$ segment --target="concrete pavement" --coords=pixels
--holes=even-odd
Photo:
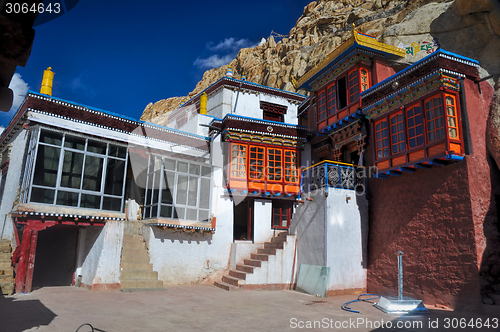
[[[487,315],[480,315],[456,311],[432,310],[427,314],[412,316],[389,315],[381,312],[368,303],[352,303],[351,308],[362,312],[357,314],[344,311],[340,308],[343,303],[358,298],[354,296],[341,296],[326,298],[320,298],[293,291],[244,291],[228,292],[212,286],[204,285],[190,285],[186,286],[168,286],[167,291],[155,292],[94,292],[83,288],[67,287],[46,287],[27,294],[20,294],[0,298],[0,332],[39,331],[57,331],[74,332],[81,324],[88,323],[101,330],[109,332],[160,331],[289,331],[297,330],[318,331],[494,331],[500,330],[500,311]],[[483,322],[489,319],[489,328],[478,329],[478,318]],[[460,329],[460,321],[470,323],[472,319],[472,325]],[[92,331],[88,326],[80,328],[80,332]],[[393,326],[388,328],[387,321]],[[451,328],[446,328],[447,321]],[[382,328],[382,319],[385,324]],[[453,329],[454,322],[457,328]]]

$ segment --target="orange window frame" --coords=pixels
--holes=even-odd
[[[438,94],[424,100],[424,107],[427,129],[427,139],[429,143],[432,142],[442,140],[445,136],[445,128],[443,106],[443,102],[441,94]]]
[[[254,180],[264,180],[265,178],[264,170],[265,164],[265,152],[266,152],[264,147],[253,145],[249,145],[249,179]]]
[[[324,88],[323,90],[322,90],[318,92],[317,102],[318,116],[317,114],[318,122],[324,121],[326,118],[326,92]]]
[[[460,140],[459,126],[457,109],[456,104],[456,96],[449,94],[444,95],[446,114],[448,130],[448,138],[455,140]]]
[[[247,171],[246,173],[247,167],[246,168],[247,160],[247,152],[248,146],[245,144],[241,144],[231,143],[231,161],[230,174],[232,178],[236,178],[247,179]]]
[[[292,150],[284,150],[284,168],[285,172],[284,177],[285,182],[292,183],[298,183],[299,181],[299,175],[297,165],[297,152]]]
[[[360,67],[360,92],[366,91],[366,90],[370,88],[371,84],[370,79],[369,70],[363,67]]]
[[[357,68],[353,70],[351,70],[348,74],[348,105],[349,105],[359,100],[359,91],[360,93],[359,84],[359,77],[358,68]]]
[[[374,126],[375,130],[375,139],[376,155],[376,159],[381,159],[389,156],[389,133],[388,122],[386,118],[384,118],[375,122]]]
[[[329,85],[326,89],[327,93],[327,116],[329,117],[333,116],[336,112],[337,111],[336,100],[336,86],[334,81],[333,83]]]
[[[282,182],[282,177],[283,157],[282,159],[283,150],[276,148],[267,148],[267,177],[268,181],[277,182]]]
[[[390,116],[389,117],[389,121],[391,137],[391,154],[395,154],[400,153],[406,150],[405,145],[405,139],[404,120],[402,111],[399,111]]]
[[[408,149],[416,148],[422,146],[425,142],[425,132],[423,114],[421,105],[419,103],[411,105],[406,108],[406,112],[408,140]]]

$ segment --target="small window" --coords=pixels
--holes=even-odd
[[[325,90],[323,90],[318,93],[318,100],[317,104],[318,114],[318,122],[322,121],[326,119],[326,95]]]
[[[281,181],[282,165],[282,150],[280,149],[268,148],[268,154],[267,152],[268,162],[268,180],[273,181]]]
[[[333,116],[336,112],[336,90],[335,85],[334,83],[327,87],[327,107],[328,117],[329,117]]]
[[[447,120],[448,128],[448,134],[450,139],[454,139],[459,140],[458,120],[457,116],[456,107],[455,97],[451,95],[445,95],[446,109]]]
[[[340,79],[339,79],[337,83],[338,95],[338,110],[340,110],[346,107],[347,105],[347,97],[346,78],[344,77]]]
[[[264,165],[265,161],[264,158],[265,148],[258,146],[250,146],[249,170],[249,178],[255,180],[264,180]]]
[[[284,151],[285,173],[285,182],[298,183],[299,179],[297,165],[297,155],[296,151],[286,150]]]
[[[444,137],[444,129],[443,112],[441,96],[439,94],[438,96],[431,98],[425,100],[425,108],[427,124],[428,137],[428,141],[431,142],[439,140]]]
[[[361,68],[360,70],[361,86],[361,93],[369,88],[369,81],[368,72],[365,68]]]
[[[290,222],[292,218],[293,211],[293,207],[292,203],[274,203],[272,208],[273,212],[272,217],[272,227],[280,229],[288,229],[290,225]]]
[[[386,118],[375,122],[376,148],[376,155],[378,159],[386,157],[389,155],[389,148],[388,127]]]
[[[359,70],[355,69],[348,74],[348,78],[349,98],[349,104],[351,104],[359,100],[359,82],[358,71]]]
[[[247,150],[247,146],[239,144],[232,144],[231,151],[231,176],[239,178],[246,178],[246,172]]]

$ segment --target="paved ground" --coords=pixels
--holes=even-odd
[[[93,292],[85,289],[72,287],[46,287],[30,293],[0,298],[0,332],[39,331],[57,331],[74,332],[81,324],[90,323],[93,327],[107,332],[150,331],[282,331],[293,330],[326,331],[500,331],[500,310],[489,315],[480,315],[454,311],[432,310],[427,314],[415,316],[402,316],[385,314],[366,302],[353,303],[351,309],[359,310],[361,314],[350,313],[339,309],[342,304],[356,298],[355,296],[342,296],[323,299],[292,291],[250,291],[228,292],[211,286],[191,285],[189,286],[169,286],[167,291],[126,293],[116,292]],[[460,324],[460,318],[470,326],[463,328],[446,328],[446,324]],[[489,318],[490,328],[476,329],[479,317],[483,323]],[[392,323],[392,328],[380,327],[382,321]],[[90,327],[84,326],[78,331],[83,332],[91,331]],[[401,328],[397,328],[397,323],[406,325]],[[313,321],[317,321],[315,329]],[[470,325],[472,318],[474,326]]]

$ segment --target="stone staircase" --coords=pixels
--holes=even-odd
[[[133,291],[149,291],[164,290],[162,281],[158,279],[158,272],[153,270],[147,248],[140,231],[142,224],[139,222],[125,222],[121,261],[121,269],[120,284],[122,292]]]
[[[236,270],[230,270],[228,275],[222,277],[222,281],[216,281],[214,285],[225,290],[232,291],[242,289],[285,289],[286,284],[255,284],[247,283],[253,276],[254,274],[263,273],[276,273],[276,271],[268,271],[271,269],[268,265],[269,260],[270,261],[282,251],[287,244],[287,240],[288,232],[281,232],[269,242],[264,242],[264,248],[258,249],[256,253],[252,253],[249,259],[244,259],[243,264],[236,264]],[[265,280],[267,278],[260,278],[261,280]]]
[[[13,294],[15,285],[14,282],[13,272],[13,268],[11,264],[12,251],[11,244],[10,240],[0,240],[0,294],[9,295]]]

